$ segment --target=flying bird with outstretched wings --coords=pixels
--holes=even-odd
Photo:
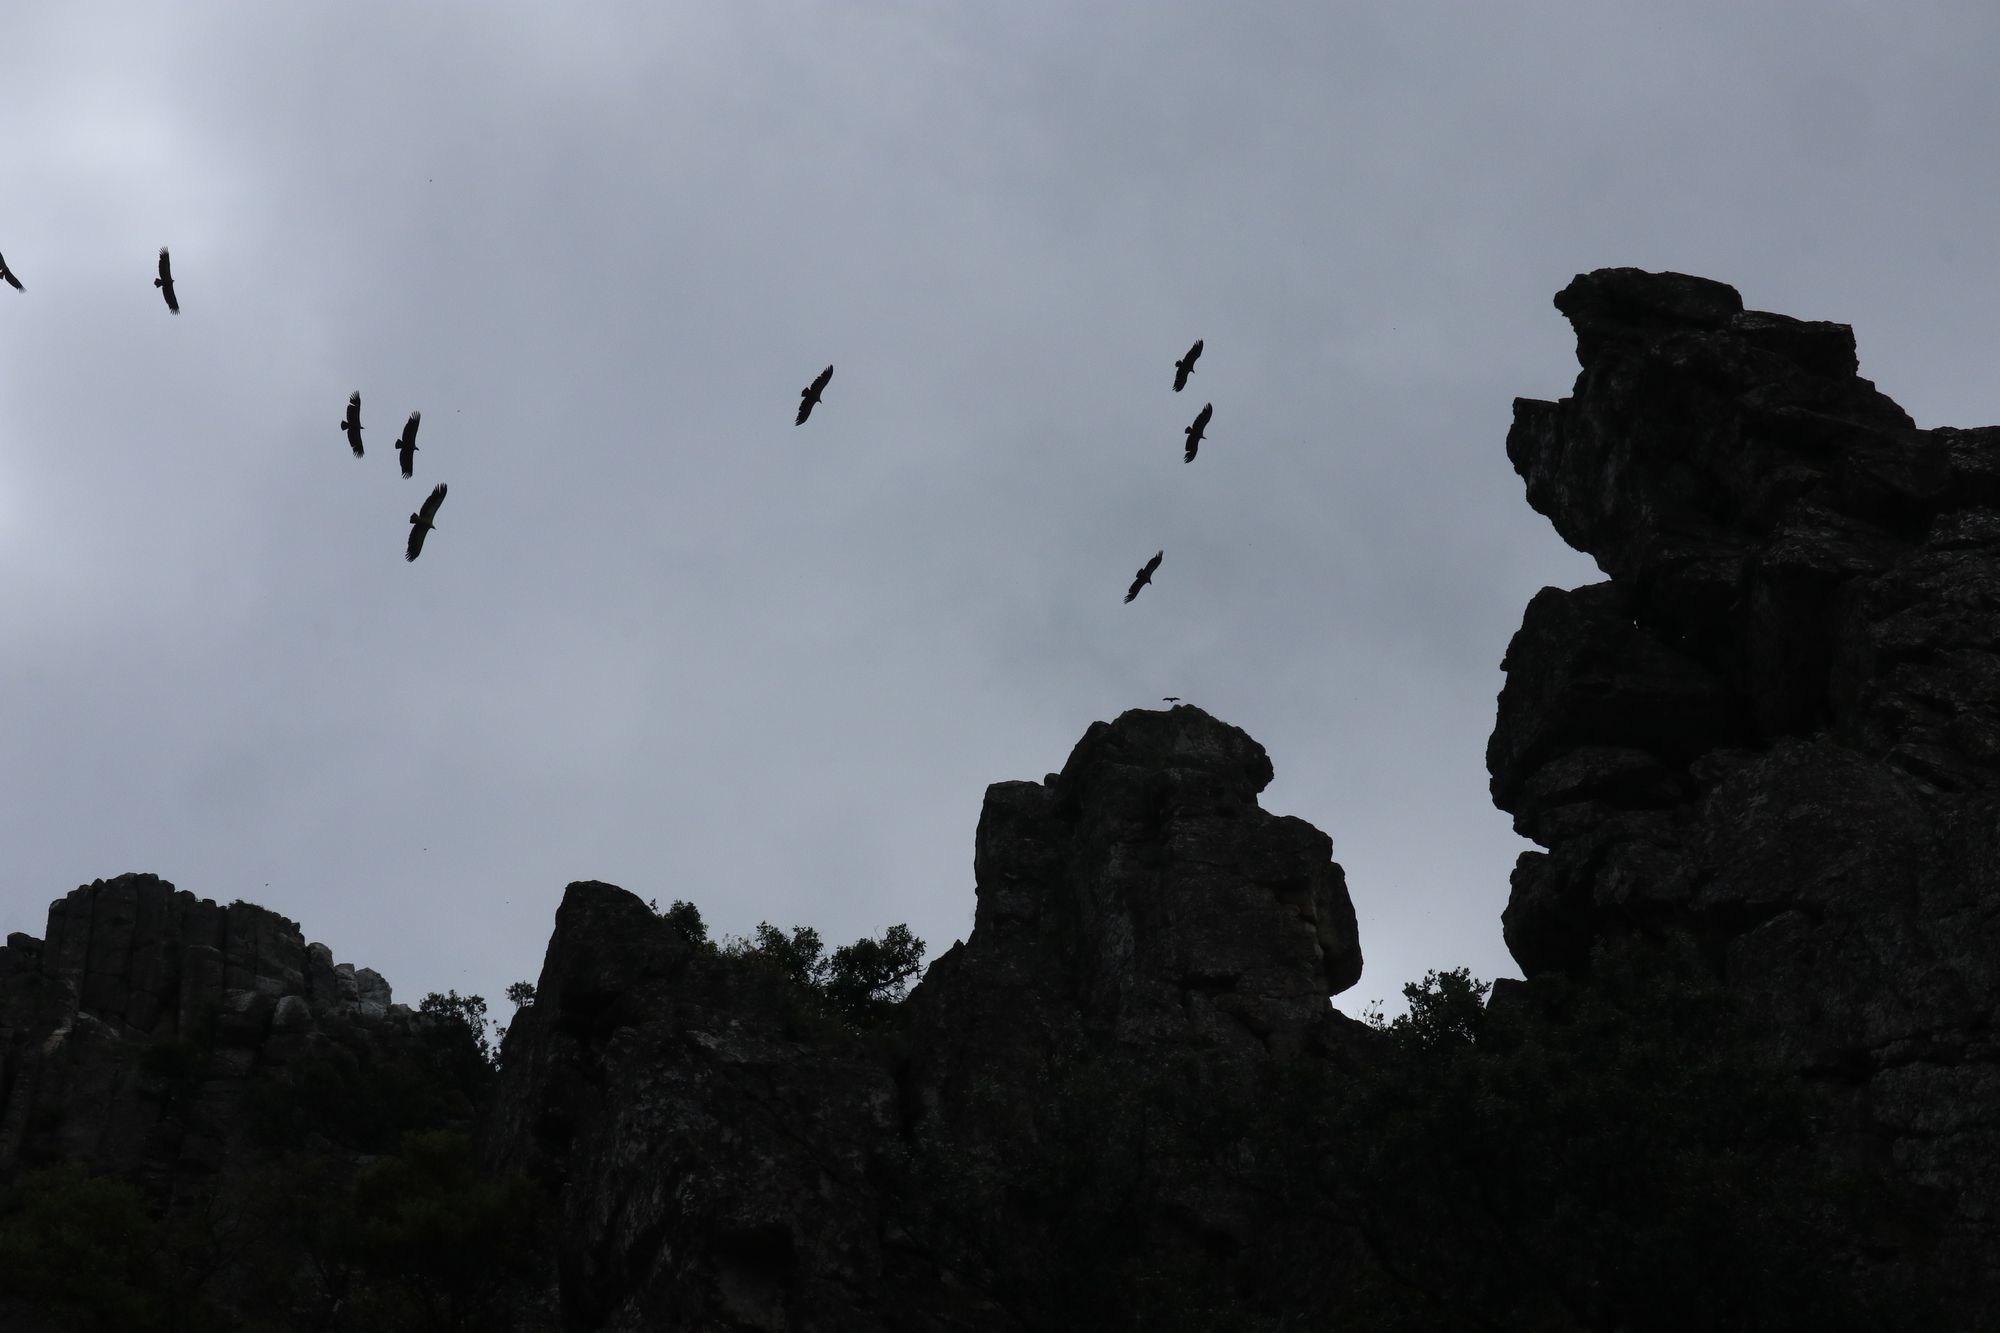
[[[435,527],[434,518],[446,496],[447,486],[440,482],[422,503],[418,512],[411,515],[409,521],[412,526],[406,550],[406,561],[414,561],[422,550],[427,533]]]
[[[1186,443],[1184,463],[1191,463],[1195,458],[1201,441],[1212,414],[1212,403],[1204,406],[1189,427],[1184,428]]]
[[[1158,552],[1138,571],[1136,576],[1124,598],[1125,603],[1132,602],[1143,587],[1150,582],[1154,572],[1162,562],[1163,550]]]
[[[158,273],[154,285],[161,289],[166,305],[174,315],[181,312],[176,296],[168,248],[162,247],[159,252],[158,263]]]
[[[408,419],[401,435],[394,446],[398,450],[401,474],[405,478],[413,477],[413,455],[418,447],[415,442],[421,419],[421,411],[413,411]]]
[[[4,256],[0,256],[0,280],[18,291],[24,290],[23,284],[5,263]]]
[[[363,429],[360,420],[361,394],[354,390],[348,401],[345,417],[341,424],[354,456],[359,458],[364,456],[364,447],[361,433]]]
[[[1180,697],[1176,696],[1166,696],[1162,698],[1162,702],[1173,704],[1180,702]]]
[[[1203,349],[1203,340],[1197,339],[1184,357],[1175,363],[1176,373],[1173,388],[1176,393],[1183,390]]]
[[[801,391],[801,400],[794,425],[803,425],[815,406],[820,402],[823,392],[833,373],[833,367],[830,363],[811,383],[808,388]]]

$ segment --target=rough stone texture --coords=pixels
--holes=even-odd
[[[2000,836],[2000,430],[1916,429],[1905,413],[1860,376],[1849,329],[1743,309],[1735,290],[1704,279],[1619,268],[1578,276],[1555,300],[1576,328],[1581,369],[1573,395],[1557,403],[1518,399],[1507,448],[1532,505],[1611,576],[1607,584],[1537,594],[1505,655],[1507,678],[1488,752],[1494,799],[1544,851],[1521,855],[1504,921],[1507,943],[1526,973],[1588,971],[1592,943],[1622,934],[1687,927],[1709,943],[1720,976],[1761,1012],[1775,1050],[1826,1088],[1854,1142],[1871,1141],[1942,1202],[1955,1267],[2000,1276]]]
[[[1084,1050],[1114,1050],[1142,1060],[1195,1050],[1216,1061],[1295,1054],[1322,1032],[1329,999],[1359,979],[1361,955],[1354,912],[1328,837],[1302,820],[1262,812],[1255,799],[1274,774],[1263,748],[1244,733],[1189,705],[1163,712],[1135,710],[1089,728],[1063,769],[1041,783],[1005,782],[989,787],[976,838],[977,905],[971,938],[941,954],[909,1001],[915,1038],[911,1086],[923,1104],[948,1121],[974,1108],[959,1089],[1043,1080],[1049,1067]],[[1009,1132],[996,1107],[979,1106],[970,1117],[989,1132]]]
[[[1297,1055],[1342,1022],[1327,999],[1360,975],[1355,915],[1325,834],[1255,805],[1273,770],[1262,748],[1240,731],[1185,705],[1093,725],[1058,776],[989,788],[974,855],[978,908],[970,940],[943,953],[907,1001],[907,1056],[892,1062],[877,1044],[841,1039],[808,1022],[774,973],[696,948],[626,891],[593,882],[568,887],[533,1002],[511,1024],[490,1140],[497,1165],[545,1179],[562,1197],[558,1266],[564,1311],[574,1329],[1016,1327],[992,1299],[930,1263],[922,1239],[904,1232],[884,1183],[911,1142],[944,1139],[970,1151],[1014,1156],[1034,1150],[1021,1110],[1058,1064],[1087,1054],[1146,1061],[1189,1052],[1217,1069]],[[1189,1206],[1216,1214],[1232,1201],[1190,1196]]]
[[[219,906],[151,875],[130,874],[80,887],[51,905],[45,939],[14,933],[0,949],[0,1183],[22,1168],[54,1161],[72,1161],[142,1182],[164,1203],[205,1187],[242,1146],[242,1104],[250,1079],[312,1045],[323,1023],[409,1022],[409,1010],[388,1005],[388,988],[375,973],[365,1003],[347,992],[325,946],[305,942],[296,923],[251,903]],[[172,1043],[172,1062],[145,1058]]]
[[[557,1258],[567,1313],[576,1326],[598,1328],[699,1327],[781,1328],[806,1309],[838,1327],[876,1264],[876,1214],[860,1184],[870,1148],[894,1132],[896,1096],[892,1074],[879,1060],[797,1038],[793,995],[777,973],[696,948],[631,894],[607,884],[580,881],[566,890],[533,1003],[517,1015],[506,1037],[504,1082],[491,1127],[501,1164],[559,1185],[564,1206]]]

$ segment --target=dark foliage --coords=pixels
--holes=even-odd
[[[497,1073],[492,1044],[486,1033],[484,998],[448,993],[427,995],[419,1011],[428,1017],[416,1046],[385,1046],[360,1029],[333,1028],[320,1043],[253,1088],[250,1101],[253,1128],[260,1142],[277,1149],[336,1147],[362,1153],[391,1153],[406,1133],[469,1125],[492,1096]]]
[[[760,922],[751,940],[731,940],[723,952],[774,968],[841,1023],[855,1029],[875,1026],[892,1014],[921,970],[925,944],[900,923],[887,928],[880,938],[864,938],[826,954],[819,932],[813,927],[796,927],[788,934],[765,922]]]

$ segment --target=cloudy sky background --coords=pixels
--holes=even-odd
[[[1562,397],[1576,375],[1571,333],[1549,300],[1576,272],[1613,264],[1691,272],[1736,284],[1750,306],[1855,325],[1864,372],[1926,425],[2000,422],[1998,8],[1909,4],[760,3],[646,4],[44,4],[9,13],[0,248],[28,290],[0,296],[0,930],[43,931],[47,902],[91,878],[147,869],[207,897],[263,902],[415,1001],[432,988],[485,993],[536,974],[563,885],[583,877],[699,904],[716,933],[810,922],[835,944],[905,921],[939,953],[971,928],[973,836],[985,784],[1054,771],[1090,722],[1176,694],[1249,731],[1277,766],[1263,804],[1327,830],[1349,879],[1368,963],[1349,1012],[1438,966],[1513,976],[1498,925],[1519,840],[1489,801],[1483,760],[1506,643],[1534,591],[1598,577],[1528,508],[1503,451],[1514,396]],[[422,559],[404,564],[406,515],[439,479],[451,490]],[[410,409],[424,412],[414,481],[398,476],[389,444]],[[336,425],[350,390],[362,391],[369,454],[354,461]],[[158,246],[171,245],[184,314],[170,318],[150,282]],[[838,369],[811,423],[792,427],[798,391],[829,360]],[[1211,441],[1183,467],[1180,428],[1212,399]],[[1197,336],[1207,348],[1187,393],[1170,392],[1173,362]],[[1164,547],[1154,586],[1121,605],[1134,569]]]

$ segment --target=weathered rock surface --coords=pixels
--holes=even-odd
[[[0,1182],[26,1166],[69,1161],[143,1183],[163,1202],[210,1187],[225,1165],[246,1158],[244,1099],[253,1080],[311,1048],[325,1029],[383,1028],[388,1039],[411,1019],[376,973],[359,989],[351,967],[335,967],[326,946],[306,943],[296,923],[251,903],[220,906],[148,874],[130,874],[80,887],[51,905],[45,939],[14,933],[0,949]]]
[[[1594,943],[1680,927],[1707,941],[1720,977],[1758,1009],[1771,1042],[1794,1068],[1824,1084],[1854,1152],[1873,1145],[1941,1202],[1950,1271],[2000,1273],[2000,643],[2000,430],[1923,429],[1861,377],[1849,329],[1744,309],[1734,289],[1703,279],[1618,268],[1579,276],[1555,300],[1576,328],[1581,369],[1573,395],[1557,403],[1518,399],[1507,447],[1533,506],[1611,576],[1606,584],[1537,594],[1506,654],[1507,679],[1488,753],[1494,799],[1544,851],[1521,856],[1504,920],[1508,945],[1526,973],[1588,973]]]
[[[1354,915],[1325,834],[1255,805],[1273,770],[1262,748],[1240,731],[1188,706],[1093,725],[1059,776],[989,788],[975,852],[978,910],[970,940],[944,953],[907,1000],[907,1050],[899,1059],[800,1015],[796,994],[765,968],[693,946],[628,892],[593,882],[568,887],[533,1003],[511,1025],[491,1137],[497,1163],[555,1184],[563,1201],[558,1260],[564,1308],[572,1327],[803,1329],[1017,1326],[987,1273],[952,1272],[895,1183],[917,1144],[1021,1163],[1036,1152],[1032,1107],[1062,1067],[1094,1057],[1154,1061],[1191,1053],[1221,1070],[1298,1054],[1344,1022],[1327,1005],[1361,970]],[[1189,1196],[1189,1207],[1226,1211],[1228,1202]]]
[[[1194,1051],[1217,1063],[1295,1054],[1325,1033],[1329,999],[1360,978],[1361,955],[1354,912],[1328,837],[1302,820],[1264,813],[1255,800],[1274,774],[1265,750],[1247,735],[1186,704],[1167,711],[1132,711],[1089,728],[1062,771],[1043,782],[998,783],[989,788],[978,828],[974,864],[978,898],[972,937],[940,955],[908,1002],[915,1036],[910,1087],[928,1111],[950,1121],[975,1105],[963,1090],[980,1085],[995,1090],[997,1105],[979,1108],[972,1121],[998,1132],[1010,1085],[1045,1080],[1050,1066],[1089,1051],[1115,1052],[1143,1061]]]

